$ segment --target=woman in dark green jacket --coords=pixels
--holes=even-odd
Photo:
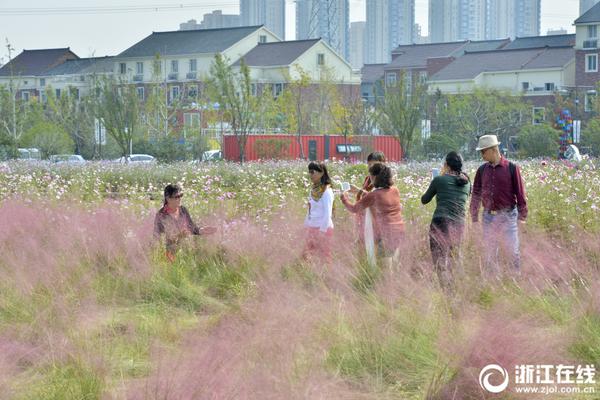
[[[463,161],[461,156],[453,151],[447,154],[445,163],[439,176],[434,177],[428,189],[421,199],[422,204],[427,204],[436,196],[436,206],[430,226],[429,239],[434,266],[443,290],[451,290],[453,285],[453,273],[452,262],[455,257],[463,234],[467,200],[471,190],[470,178],[462,171]]]

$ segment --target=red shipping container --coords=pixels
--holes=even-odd
[[[366,160],[367,155],[374,151],[382,151],[389,161],[401,161],[402,152],[399,141],[394,136],[351,136],[346,144],[342,135],[302,135],[301,139],[305,158],[310,160],[343,159],[353,162]],[[301,152],[297,137],[293,135],[248,135],[245,150],[245,161],[250,161],[274,159],[301,159]],[[239,161],[239,146],[235,135],[225,135],[223,139],[223,151],[225,159],[231,161]]]

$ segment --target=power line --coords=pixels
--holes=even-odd
[[[49,7],[27,8],[10,8],[4,7],[0,8],[0,16],[18,16],[41,15],[70,15],[93,14],[111,14],[141,12],[155,12],[176,11],[189,9],[222,7],[237,6],[239,2],[215,2],[201,4],[197,3],[181,4],[162,4],[129,6],[101,6],[79,7]]]

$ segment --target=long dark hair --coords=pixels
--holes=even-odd
[[[167,198],[171,197],[174,195],[176,195],[182,191],[182,190],[180,186],[176,184],[168,184],[164,189],[164,200],[163,205],[167,205]]]
[[[331,185],[331,180],[328,173],[327,168],[325,164],[321,162],[316,162],[314,161],[309,163],[308,168],[309,171],[314,170],[312,171],[323,172],[323,174],[321,178],[321,184],[326,185]]]
[[[386,189],[391,187],[394,184],[393,179],[392,172],[391,168],[381,163],[376,163],[369,168],[369,174],[375,177],[375,181],[373,184],[375,188],[382,188]]]
[[[470,179],[468,175],[462,171],[463,164],[463,160],[460,154],[454,151],[452,151],[447,154],[446,159],[446,163],[450,169],[452,171],[457,174],[457,183],[459,186],[463,186],[470,182]]]
[[[386,159],[384,153],[379,151],[375,151],[375,152],[370,153],[367,158],[367,162],[371,162],[372,161],[384,163],[386,162]]]

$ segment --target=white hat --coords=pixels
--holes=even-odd
[[[496,135],[484,135],[479,138],[478,143],[478,147],[477,145],[476,151],[480,151],[489,148],[494,147],[499,145],[501,143],[498,140]]]

